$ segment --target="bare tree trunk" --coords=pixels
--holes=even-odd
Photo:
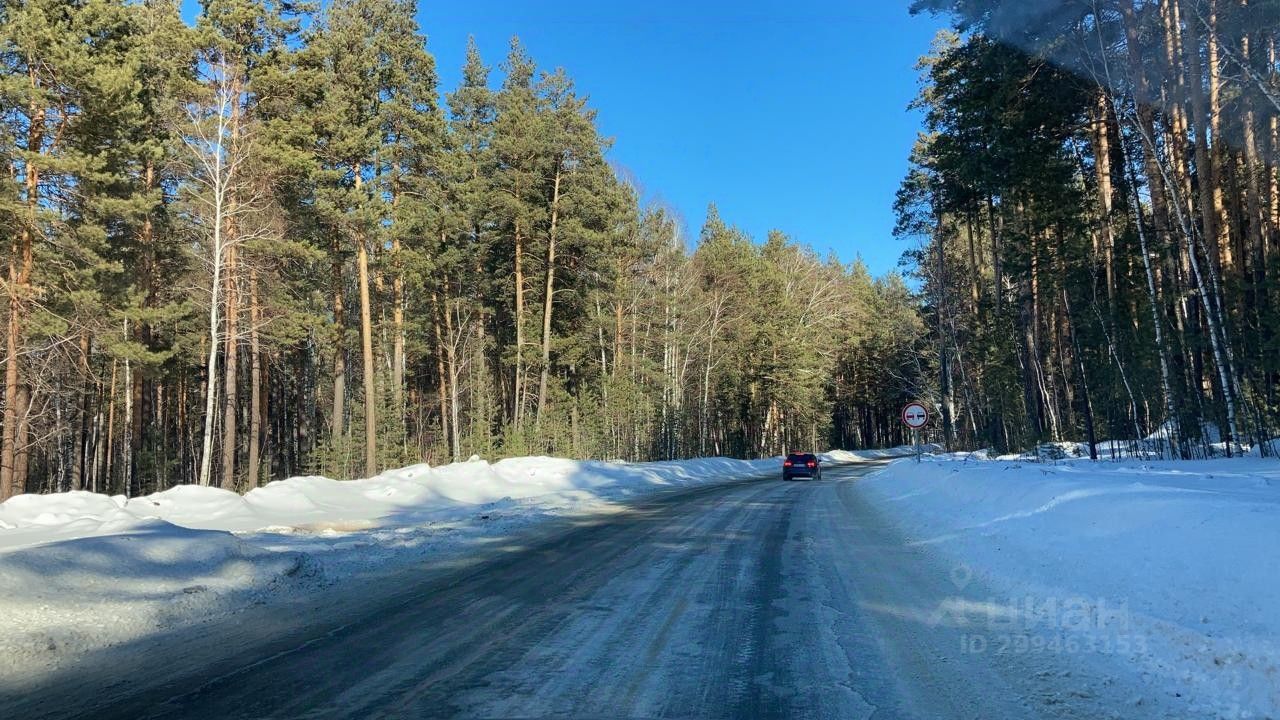
[[[401,256],[401,243],[398,233],[392,233],[392,248],[393,276],[392,285],[393,327],[392,375],[393,403],[396,414],[396,426],[400,428],[405,422],[404,381],[406,364],[405,349],[406,337],[404,304],[405,306],[403,270]]]
[[[155,383],[144,376],[143,368],[137,368],[133,374],[133,413],[131,418],[130,475],[136,476],[143,448],[143,442],[149,430],[159,425],[161,434],[163,425],[155,422]],[[151,212],[146,212],[139,233],[139,243],[141,247],[140,284],[143,294],[142,306],[148,310],[156,306],[154,228]],[[154,161],[149,158],[144,161],[143,188],[147,193],[154,192],[156,185],[156,174]],[[151,326],[145,321],[137,323],[134,333],[136,341],[143,347],[150,349],[152,342]],[[161,484],[161,463],[153,461],[156,488]],[[139,477],[139,493],[145,492]]]
[[[79,340],[79,364],[81,388],[79,401],[79,427],[74,449],[75,457],[72,471],[71,490],[75,491],[84,490],[88,485],[88,453],[90,445],[90,437],[93,379],[90,365],[91,339],[88,333],[82,333]]]
[[[717,296],[713,301],[713,314],[708,336],[707,351],[703,371],[701,404],[699,416],[699,454],[705,457],[707,449],[709,414],[710,378],[714,355],[714,346],[719,327],[720,316],[724,302]]]
[[[669,271],[663,273],[664,290],[662,342],[663,356],[661,419],[661,432],[660,449],[663,459],[672,459],[672,419],[674,362],[672,356],[672,334],[671,279]]]
[[[1270,155],[1269,162],[1266,168],[1268,181],[1269,209],[1269,223],[1274,243],[1276,234],[1280,232],[1280,111],[1269,114],[1269,133]],[[1277,37],[1273,35],[1269,40],[1268,51],[1268,62],[1270,67],[1276,67],[1280,62],[1280,50],[1277,46]]]
[[[967,245],[967,255],[970,280],[970,306],[976,309],[980,303],[981,295],[980,279],[981,275],[981,263],[978,257],[977,242],[978,228],[974,209],[966,213],[965,225]]]
[[[547,404],[548,383],[550,364],[550,352],[553,304],[554,299],[556,250],[562,171],[557,167],[553,183],[553,194],[551,208],[545,275],[545,294],[544,301],[540,376],[536,421],[540,426]]]
[[[374,360],[372,342],[371,302],[369,287],[369,265],[368,254],[364,239],[359,237],[357,252],[361,307],[362,352],[364,384],[365,436],[365,477],[371,477],[377,474],[377,403]]]
[[[103,462],[102,489],[109,493],[113,492],[113,476],[115,445],[115,430],[117,379],[118,361],[113,359],[112,366],[109,394],[106,440],[103,450]]]
[[[949,452],[954,444],[954,400],[952,392],[951,371],[949,359],[949,344],[944,320],[948,312],[946,291],[947,285],[945,258],[946,242],[946,231],[942,224],[943,220],[940,212],[935,208],[934,216],[937,224],[935,230],[937,290],[936,303],[939,368],[939,390],[945,447]]]
[[[1139,131],[1150,140],[1143,145],[1146,176],[1150,186],[1150,194],[1154,223],[1159,247],[1169,247],[1171,237],[1165,178],[1161,170],[1160,162],[1154,142],[1157,137],[1149,83],[1144,70],[1139,34],[1138,22],[1134,10],[1133,0],[1121,0],[1120,5],[1125,31],[1130,79],[1132,83]]]
[[[354,237],[357,251],[357,267],[360,301],[364,403],[365,449],[365,477],[371,477],[377,474],[377,401],[375,379],[376,369],[374,365],[368,247],[362,230]],[[357,164],[354,169],[354,187],[358,195],[363,190],[362,166]]]
[[[1209,145],[1210,116],[1204,88],[1198,43],[1192,42],[1184,49],[1188,67],[1190,99],[1195,127],[1195,155],[1199,188],[1198,199],[1203,235],[1211,250],[1210,260],[1221,267],[1222,258],[1218,232],[1218,214],[1214,206],[1214,194],[1218,186],[1217,173]],[[1215,130],[1214,142],[1219,140]],[[1178,0],[1184,4],[1190,0]]]
[[[432,295],[432,323],[436,345],[436,359],[438,380],[437,387],[442,432],[444,435],[446,444],[451,446],[452,431],[450,425],[451,412],[449,408],[447,384],[448,378],[445,363],[445,349],[446,345],[442,328],[443,322],[442,314],[447,311],[442,309],[438,293],[433,290]]]
[[[3,419],[3,433],[0,437],[0,501],[25,492],[26,480],[18,461],[19,448],[25,443],[17,431],[28,410],[24,401],[30,397],[24,386],[20,368],[22,363],[21,353],[31,273],[33,268],[33,236],[38,225],[40,167],[30,158],[24,169],[24,221],[21,228],[13,237],[8,269],[8,288],[9,314],[6,333],[5,404]],[[27,137],[27,150],[38,154],[44,141],[46,112],[33,101],[28,106],[29,127]],[[34,91],[39,85],[34,69],[29,72],[30,84]]]
[[[1041,409],[1042,405],[1038,377],[1038,350],[1032,325],[1033,312],[1031,297],[1029,291],[1024,291],[1021,321],[1023,325],[1022,338],[1022,369],[1024,402],[1029,423],[1029,429],[1036,443],[1043,439],[1044,425]]]
[[[514,271],[516,351],[514,374],[514,389],[513,393],[514,405],[513,412],[514,422],[517,428],[522,427],[525,402],[525,386],[523,357],[525,341],[525,320],[523,258],[523,239],[520,223],[517,219],[515,226],[514,239]]]
[[[126,496],[131,496],[134,476],[134,419],[137,408],[135,397],[135,380],[132,370],[132,364],[130,358],[126,357],[124,361],[124,378],[123,382],[125,397],[124,422],[124,435],[122,445],[122,481],[123,491]],[[129,324],[126,318],[124,325],[124,336],[129,338]]]
[[[1175,0],[1160,0],[1159,8],[1164,30],[1164,44],[1165,68],[1169,81],[1161,85],[1170,126],[1168,137],[1173,174],[1183,197],[1191,198],[1191,184],[1188,160],[1191,154],[1187,147],[1189,133],[1185,102],[1186,88],[1185,71],[1182,57],[1180,13]]]
[[[1075,328],[1076,322],[1073,316],[1069,295],[1065,286],[1062,290],[1063,307],[1067,327],[1079,380],[1082,407],[1085,422],[1086,436],[1091,460],[1098,460],[1095,423],[1085,363]]]
[[[494,407],[501,402],[495,390],[499,385],[489,367],[488,352],[490,346],[489,331],[492,316],[482,303],[479,309],[476,326],[476,342],[473,349],[469,372],[472,379],[470,396],[474,410],[470,419],[473,430],[473,451],[488,456],[492,454],[494,434]],[[476,257],[476,273],[479,277],[483,272],[480,259]],[[474,237],[481,238],[481,231],[477,226],[474,230]]]
[[[188,397],[187,375],[185,371],[179,374],[177,394],[177,418],[176,426],[178,439],[180,464],[181,472],[177,482],[187,482],[194,478],[192,459],[190,455],[190,440],[187,430],[189,426],[187,405]],[[100,419],[101,415],[100,402],[96,417]],[[95,428],[95,440],[98,432]],[[95,473],[96,471],[96,455],[95,457]]]
[[[1100,252],[1104,264],[1106,291],[1109,304],[1113,306],[1115,302],[1116,282],[1114,264],[1115,236],[1114,231],[1114,190],[1112,177],[1113,173],[1110,142],[1111,134],[1111,115],[1105,94],[1099,92],[1095,109],[1095,164],[1098,181],[1098,196],[1102,219],[1101,225],[1101,245]]]
[[[217,367],[220,323],[219,312],[224,254],[223,230],[225,205],[221,187],[215,190],[215,213],[211,254],[213,266],[212,271],[210,305],[208,316],[208,351],[206,359],[205,396],[205,411],[203,423],[201,459],[198,479],[201,486],[211,485],[213,432],[215,419]],[[219,158],[215,163],[222,163]]]
[[[26,482],[28,475],[30,452],[30,411],[32,406],[31,397],[31,390],[28,385],[24,384],[18,387],[18,404],[21,411],[19,416],[16,441],[17,449],[15,460],[15,477],[23,479],[23,492],[27,491]]]
[[[249,291],[250,306],[249,310],[250,372],[250,420],[247,465],[247,481],[250,488],[260,485],[260,453],[264,412],[262,390],[262,358],[258,328],[261,321],[261,312],[256,269],[250,268]]]
[[[1222,170],[1225,154],[1225,146],[1222,142],[1221,77],[1219,45],[1217,37],[1217,0],[1209,0],[1209,17],[1204,23],[1207,33],[1207,74],[1209,85],[1209,125],[1214,144],[1210,149],[1212,160],[1212,197],[1217,235],[1215,240],[1219,253],[1218,262],[1225,272],[1233,266],[1234,260],[1229,230],[1229,222],[1225,200],[1225,174]]]
[[[333,364],[333,393],[330,435],[332,441],[336,442],[343,434],[345,426],[345,377],[346,373],[344,281],[338,243],[335,238],[332,254],[333,310],[335,332]]]
[[[1256,297],[1254,310],[1261,319],[1269,316],[1269,294],[1265,276],[1267,260],[1270,255],[1269,241],[1266,224],[1266,213],[1263,202],[1261,178],[1265,168],[1260,156],[1257,134],[1257,113],[1251,94],[1245,93],[1242,99],[1245,110],[1242,120],[1245,185],[1245,201],[1247,217],[1246,228],[1254,258],[1252,283]],[[1251,62],[1251,35],[1247,32],[1243,35],[1241,52],[1245,63]]]
[[[996,210],[993,199],[989,194],[986,199],[987,205],[987,212],[991,235],[993,266],[993,298],[995,312],[997,316],[1001,313],[1003,301],[1002,244],[1003,217]]]
[[[617,377],[621,366],[621,360],[623,353],[624,312],[622,290],[622,270],[618,272],[617,284],[615,288],[614,317],[613,360],[612,376]]]
[[[223,423],[221,487],[227,490],[236,490],[236,458],[238,442],[237,422],[238,356],[238,341],[239,289],[237,285],[237,255],[235,246],[227,248],[227,259],[224,277],[224,292],[226,308],[224,348],[223,373],[224,390],[222,419]]]
[[[450,308],[452,303],[449,293],[449,279],[445,276],[443,286],[443,310],[446,337],[445,354],[449,398],[450,424],[449,443],[452,457],[455,462],[460,460],[459,393],[458,384],[459,372],[456,349],[457,333]]]
[[[20,268],[22,247],[28,242],[28,231],[24,229],[15,235],[13,251],[9,265],[9,314],[6,337],[5,404],[3,423],[3,447],[0,451],[0,501],[24,492],[25,481],[15,471],[18,440],[17,429],[20,414],[24,413],[20,400],[20,337],[23,331],[22,323],[25,313],[24,302],[21,296],[24,287],[20,282],[22,272]]]

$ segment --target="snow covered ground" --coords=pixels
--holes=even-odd
[[[1252,458],[1175,462],[1127,460],[1121,462],[992,460],[975,453],[902,460],[858,482],[856,489],[911,546],[926,548],[950,568],[951,595],[940,599],[929,620],[961,627],[967,653],[1064,654],[1083,670],[1138,676],[1142,687],[1115,716],[1249,718],[1280,716],[1280,461]],[[84,493],[18,497],[0,505],[0,685],[52,671],[87,653],[272,601],[304,597],[330,586],[345,587],[365,574],[415,563],[444,563],[558,518],[605,514],[653,493],[778,473],[779,461],[700,460],[635,464],[521,458],[489,463],[479,460],[440,467],[413,466],[364,480],[341,482],[319,477],[293,478],[241,495],[189,485],[131,500]],[[899,457],[910,450],[828,454],[827,462]]]
[[[279,598],[310,592],[375,569],[427,559],[440,561],[554,518],[612,512],[626,501],[673,489],[780,472],[779,459],[746,461],[718,458],[638,464],[574,461],[551,458],[515,458],[492,463],[478,460],[438,467],[412,466],[354,482],[303,476],[273,483],[242,495],[214,488],[182,486],[148,496],[129,499],[85,492],[18,496],[0,505],[0,681],[16,673],[39,674],[87,652]],[[908,450],[828,453],[827,462],[900,457]]]
[[[1179,462],[1095,462],[1072,460],[1044,464],[952,455],[896,463],[861,482],[860,489],[903,531],[909,544],[928,547],[951,563],[955,596],[940,603],[933,620],[967,627],[970,652],[1102,654],[1139,674],[1150,693],[1132,697],[1133,711],[1121,709],[1117,717],[1145,716],[1154,706],[1179,708],[1178,717],[1280,718],[1280,461],[1248,458]],[[996,597],[980,597],[972,589],[980,585]]]

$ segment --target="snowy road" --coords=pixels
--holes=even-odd
[[[952,718],[1106,717],[1113,700],[1062,654],[1002,654],[970,651],[963,629],[936,620],[936,610],[958,591],[955,568],[903,540],[859,491],[857,479],[877,465],[829,468],[824,481],[805,483],[756,480],[678,492],[525,544],[494,548],[485,563],[445,573],[398,570],[314,607],[265,608],[244,613],[234,625],[208,627],[197,637],[109,653],[39,687],[0,699],[0,717],[185,718],[615,717]]]

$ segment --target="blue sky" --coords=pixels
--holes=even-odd
[[[892,201],[921,121],[906,109],[919,88],[914,64],[943,23],[932,17],[910,17],[906,0],[683,0],[616,1],[612,0],[419,0],[418,21],[436,58],[444,91],[457,85],[468,33],[475,36],[487,64],[497,67],[505,56],[510,36],[517,33],[541,68],[564,67],[597,109],[602,130],[617,141],[609,156],[641,185],[648,197],[671,205],[684,217],[690,233],[697,233],[709,202],[715,202],[724,218],[760,239],[774,227],[824,253],[832,249],[846,262],[860,255],[877,275],[893,269],[907,244],[892,237]]]

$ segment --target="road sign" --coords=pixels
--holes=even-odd
[[[928,410],[920,403],[914,402],[907,405],[903,408],[901,417],[905,425],[913,430],[917,430],[921,429],[927,425],[929,421],[929,415]]]

